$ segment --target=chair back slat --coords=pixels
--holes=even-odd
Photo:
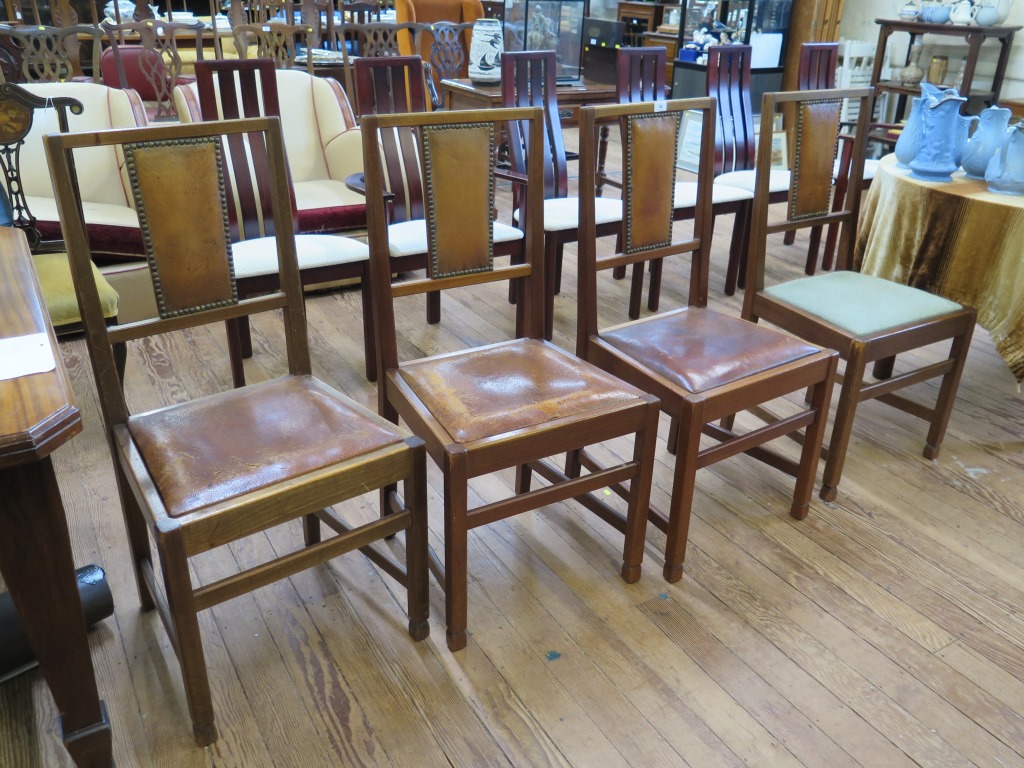
[[[502,56],[502,98],[504,107],[543,107],[545,116],[543,140],[544,177],[545,198],[559,198],[568,196],[568,177],[565,150],[557,104],[556,75],[557,64],[555,51],[524,51],[520,52],[508,52]],[[524,173],[530,151],[529,136],[514,126],[510,126],[509,145],[509,156],[513,171]]]
[[[807,90],[830,89],[836,87],[836,76],[838,61],[839,44],[835,42],[806,42],[801,45],[798,72],[798,90]]]
[[[617,100],[621,103],[631,103],[649,101],[661,101],[665,99],[666,48],[662,47],[623,47],[618,49],[616,61],[617,75]]]
[[[716,148],[715,175],[727,172],[753,169],[755,160],[755,143],[750,91],[751,47],[744,45],[711,46],[708,53],[707,80],[707,95],[715,97],[718,105],[718,120],[715,135]]]

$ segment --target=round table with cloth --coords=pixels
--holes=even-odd
[[[1024,197],[988,192],[986,182],[966,178],[961,170],[955,174],[951,182],[929,182],[911,178],[909,170],[897,166],[894,154],[882,158],[876,178],[864,194],[854,260],[860,271],[916,287],[978,309],[978,323],[990,333],[996,349],[1019,381],[1024,380]]]

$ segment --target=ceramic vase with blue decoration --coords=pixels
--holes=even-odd
[[[990,107],[983,110],[978,116],[979,124],[974,134],[968,142],[961,163],[967,177],[974,179],[984,179],[988,167],[994,155],[1000,148],[1007,130],[1012,113],[1008,108]]]
[[[910,163],[916,155],[919,149],[921,133],[921,123],[920,106],[923,99],[929,95],[938,98],[943,90],[926,82],[921,83],[922,97],[912,97],[910,112],[906,122],[897,140],[894,150],[898,167],[909,168]]]
[[[997,193],[1017,195],[1024,195],[1024,120],[1005,131],[1001,147],[991,160],[985,175],[989,191]]]
[[[957,95],[952,91],[945,91],[940,99],[929,96],[923,100],[920,108],[922,131],[919,150],[910,164],[912,177],[927,181],[947,182],[952,180],[952,175],[959,167],[956,161],[956,145],[959,122],[959,111],[966,98]]]
[[[502,25],[499,20],[482,18],[476,20],[472,31],[468,67],[469,79],[475,84],[493,84],[501,82],[501,57],[504,50],[504,39]]]

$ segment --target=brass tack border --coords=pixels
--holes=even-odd
[[[799,175],[803,142],[804,122],[804,107],[809,105],[824,104],[838,104],[840,109],[836,116],[837,129],[836,134],[836,139],[832,152],[832,157],[836,159],[839,141],[839,124],[841,120],[842,99],[820,99],[801,102],[798,109],[794,158],[788,206],[788,217],[790,221],[797,221],[829,214],[832,208],[832,202],[836,184],[831,184],[825,200],[825,207],[820,210],[812,211],[797,215],[795,211],[795,196],[793,192],[799,187]]]
[[[680,132],[683,112],[658,112],[625,116],[626,126],[624,141],[625,167],[625,184],[624,207],[625,229],[625,246],[623,250],[624,254],[633,254],[653,250],[671,245],[674,205],[670,205],[666,226],[666,235],[664,240],[657,243],[640,246],[632,246],[633,230],[633,198],[636,193],[634,188],[633,157],[633,127],[636,122],[641,120],[673,118],[675,122],[675,135],[673,143],[672,166],[672,186],[673,204],[676,179]]]

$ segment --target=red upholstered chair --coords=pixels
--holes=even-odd
[[[579,285],[577,355],[660,399],[662,409],[676,424],[669,437],[670,450],[677,455],[668,516],[652,508],[648,519],[667,533],[664,578],[674,582],[681,577],[698,469],[743,452],[795,477],[789,512],[799,520],[808,513],[837,361],[837,353],[707,308],[714,104],[708,98],[672,101],[656,105],[647,103],[585,107],[581,110]],[[686,255],[691,263],[687,306],[611,327],[598,325],[599,270]],[[597,147],[595,126],[610,119],[618,120],[622,137],[623,167],[632,170],[625,180],[620,246],[609,256],[597,256],[597,228],[594,198]],[[686,110],[698,110],[702,121],[702,143],[692,238],[681,235],[674,223],[675,170],[681,121]],[[809,389],[806,405],[782,418],[764,417],[765,421],[740,431],[714,423],[745,411],[754,411],[784,395],[800,403]],[[804,444],[798,462],[768,449],[765,444],[785,434],[799,434]],[[702,435],[714,438],[715,442],[702,450]]]
[[[68,248],[87,333],[86,338],[127,530],[131,562],[143,611],[158,610],[179,663],[195,742],[202,747],[216,741],[217,729],[198,613],[358,548],[406,592],[409,634],[417,641],[428,635],[426,476],[423,442],[312,376],[280,124],[276,119],[260,118],[242,121],[160,126],[139,130],[47,136],[46,143],[68,237]],[[282,375],[242,389],[197,393],[191,383],[174,388],[174,405],[133,414],[115,373],[110,344],[177,332],[259,311],[277,319],[288,350]],[[102,319],[82,225],[74,166],[78,148],[120,145],[146,236],[148,263],[161,314],[151,321],[108,329]],[[228,238],[227,147],[245,142],[254,164],[269,169],[263,196],[277,232],[270,249],[278,269],[276,287],[267,297],[239,300]],[[292,550],[195,586],[191,559],[227,547],[247,538],[302,521],[305,540]],[[383,515],[365,520],[354,500],[382,488],[387,490]],[[405,554],[399,558],[381,546],[383,540],[405,531]],[[165,671],[163,653],[156,651],[161,674]],[[397,496],[398,483],[404,484],[404,500]],[[336,535],[321,537],[323,525]],[[203,366],[217,363],[204,355]]]
[[[824,468],[821,497],[827,501],[836,497],[857,409],[874,398],[930,423],[924,455],[931,460],[938,456],[973,333],[976,314],[973,309],[909,286],[849,271],[859,213],[863,155],[869,121],[870,88],[764,94],[753,225],[743,316],[754,321],[764,320],[812,342],[837,350],[846,364]],[[791,229],[819,226],[834,222],[842,225],[838,271],[775,284],[765,282],[766,236]],[[802,141],[797,143],[784,221],[768,225],[771,116],[778,105],[791,106]],[[848,172],[849,193],[838,212],[829,203],[845,98],[859,102],[858,120],[852,134],[852,166]],[[938,342],[950,342],[948,357],[940,362],[918,366],[909,354],[906,368],[893,375],[895,356]],[[939,380],[931,406],[895,393],[899,389],[930,380]],[[865,379],[868,365],[873,363],[875,379]]]
[[[324,81],[301,72],[276,69],[270,59],[197,62],[197,90],[201,116],[210,121],[270,115],[287,117],[282,123],[294,124],[297,131],[307,134],[318,129],[316,122],[297,110],[282,111],[279,99],[279,78],[286,84],[285,96],[289,104],[296,102],[298,93],[327,89],[327,102],[336,96],[344,101],[344,95],[333,81]],[[276,289],[276,263],[270,258],[275,232],[264,226],[265,204],[255,192],[261,192],[266,182],[266,169],[251,165],[246,158],[244,144],[237,141],[228,147],[232,167],[231,189],[238,218],[233,221],[233,248],[239,295],[243,298]],[[364,340],[367,378],[375,380],[375,360],[370,352],[372,345],[372,316],[369,309],[369,291],[366,273],[368,250],[364,243],[348,238],[319,232],[299,234],[296,238],[299,270],[303,286],[359,278],[363,295]],[[241,357],[250,357],[252,353],[247,318],[240,318],[229,325],[229,334],[238,336]],[[319,157],[301,144],[288,154],[290,167],[303,167]],[[241,360],[232,348],[232,373],[237,387],[245,383]],[[338,215],[344,219],[347,211],[341,206]],[[249,169],[252,174],[238,172],[243,168]],[[360,211],[365,222],[364,203]],[[333,185],[345,188],[340,180]]]

